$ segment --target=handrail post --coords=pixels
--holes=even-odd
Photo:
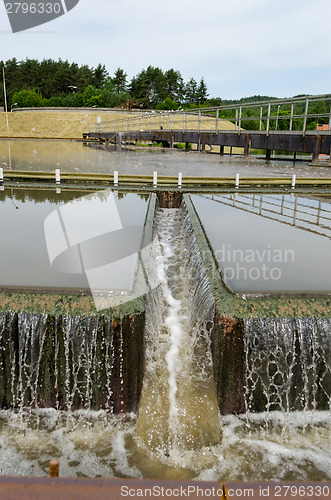
[[[292,131],[293,125],[293,114],[294,108],[294,104],[292,101],[291,106],[291,110],[290,121],[290,125],[289,130]]]
[[[260,106],[260,114],[259,127],[259,131],[262,131],[262,122],[263,110],[263,106]]]
[[[238,108],[236,108],[236,112],[235,125],[235,130],[237,130],[238,120]]]
[[[303,135],[305,135],[306,130],[307,118],[309,102],[309,101],[308,97],[306,100],[305,111],[304,117],[303,130]]]
[[[269,134],[270,122],[270,116],[271,108],[271,104],[269,101],[268,106],[267,121],[267,134]]]
[[[238,125],[239,133],[240,135],[241,126],[242,110],[242,106],[240,106],[239,109],[239,123]]]
[[[219,114],[219,108],[217,108],[216,111],[216,120],[215,129],[217,133],[218,130]]]
[[[198,121],[198,132],[202,131],[201,130],[201,111],[199,108]]]

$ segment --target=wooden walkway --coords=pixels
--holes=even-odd
[[[268,133],[264,131],[244,131],[242,130],[240,134],[235,131],[190,131],[168,130],[153,130],[151,131],[125,131],[116,133],[103,131],[97,132],[92,132],[83,134],[83,138],[93,138],[102,141],[114,142],[121,146],[125,143],[140,142],[158,142],[167,143],[171,148],[175,143],[196,144],[197,151],[205,151],[207,145],[211,148],[216,146],[220,148],[220,154],[224,155],[224,147],[237,148],[243,149],[244,156],[250,156],[251,150],[266,150],[266,159],[271,159],[271,151],[283,151],[297,153],[312,154],[312,161],[316,162],[320,154],[329,155],[331,150],[331,135],[329,132],[307,131],[304,136],[301,132],[291,131],[275,131]]]
[[[331,149],[331,95],[304,96],[296,98],[234,104],[222,106],[187,110],[169,111],[148,111],[139,115],[103,123],[100,116],[96,124],[89,124],[87,132],[82,135],[85,139],[92,138],[115,143],[120,147],[124,142],[142,141],[161,142],[171,147],[176,143],[184,143],[188,149],[189,144],[195,144],[198,151],[204,151],[207,145],[224,155],[224,147],[237,148],[244,151],[244,156],[249,156],[252,149],[266,151],[266,158],[270,160],[272,151],[283,151],[297,153],[312,154],[312,162],[316,161],[320,154],[330,155]],[[320,107],[325,112],[319,112]]]

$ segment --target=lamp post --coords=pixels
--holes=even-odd
[[[6,120],[7,130],[9,134],[8,112],[7,103],[6,87],[5,80],[5,65],[3,65],[3,80],[4,98],[5,110],[6,116]]]
[[[13,111],[13,107],[18,105],[18,103],[14,103],[12,104],[11,105],[11,113]]]

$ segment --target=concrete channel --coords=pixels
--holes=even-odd
[[[66,346],[65,337],[70,325],[88,340],[92,331],[97,331],[94,341],[96,363],[100,368],[93,376],[90,394],[81,398],[73,396],[70,403],[72,409],[87,406],[95,409],[105,407],[116,413],[124,413],[137,410],[141,393],[144,370],[144,331],[146,296],[141,296],[100,312],[96,312],[92,298],[89,294],[52,292],[46,293],[36,290],[19,290],[14,288],[0,291],[0,306],[4,327],[1,339],[2,359],[0,395],[2,408],[10,408],[18,404],[12,389],[15,384],[12,376],[19,371],[18,356],[11,356],[12,347],[20,345],[20,328],[31,322],[36,324],[33,331],[43,335],[41,366],[42,381],[34,380],[33,384],[40,383],[42,389],[33,394],[34,401],[29,401],[34,387],[20,388],[25,398],[20,404],[46,407],[51,406],[67,409],[64,374],[72,365],[65,353],[75,351],[75,341]],[[245,320],[265,320],[282,322],[289,318],[305,318],[314,322],[316,318],[323,318],[331,328],[331,304],[329,295],[301,296],[277,294],[245,297],[230,290],[223,280],[211,247],[189,195],[178,189],[174,191],[166,190],[151,194],[145,225],[143,247],[152,241],[156,205],[169,208],[176,208],[183,202],[188,213],[214,298],[215,308],[214,326],[211,332],[211,345],[214,367],[214,377],[219,407],[222,414],[245,412],[244,390],[247,361],[245,352],[246,346]],[[264,400],[261,394],[255,394],[252,406],[259,411],[263,410]],[[106,371],[107,360],[112,357],[111,374]],[[105,392],[106,378],[111,388],[111,396]],[[84,385],[87,374],[82,372],[80,383]],[[31,378],[21,383],[31,385]],[[324,399],[320,403],[323,409],[326,403]],[[37,180],[33,173],[29,180]],[[331,393],[331,386],[326,389]]]

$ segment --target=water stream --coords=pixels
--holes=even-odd
[[[214,301],[194,237],[189,218],[183,207],[176,209],[158,209],[156,216],[156,232],[158,237],[154,246],[152,260],[155,266],[152,270],[161,284],[152,291],[146,314],[146,361],[144,383],[137,424],[137,434],[139,439],[149,450],[170,456],[176,460],[181,452],[219,443],[221,438],[221,425],[214,386],[210,342],[210,330],[213,325]]]

